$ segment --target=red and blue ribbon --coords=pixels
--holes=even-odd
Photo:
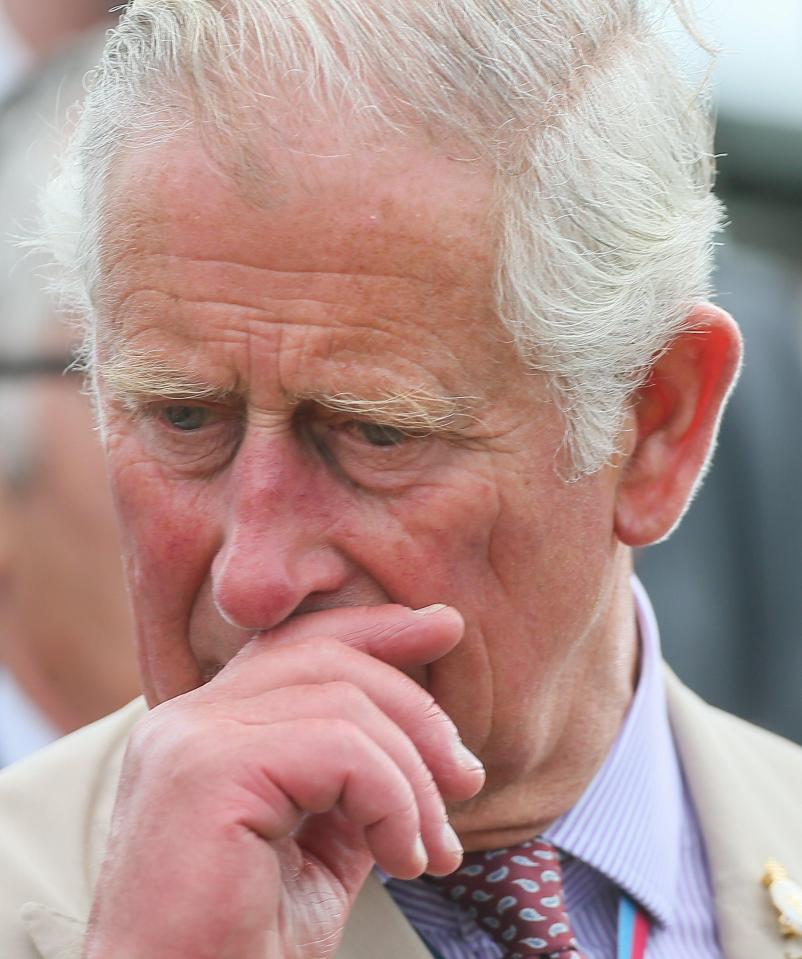
[[[619,902],[617,945],[618,943],[617,959],[644,959],[650,928],[649,918],[627,897],[622,895]]]

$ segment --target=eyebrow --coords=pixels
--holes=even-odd
[[[113,394],[125,403],[133,403],[154,399],[196,401],[223,401],[242,394],[236,386],[231,387],[217,386],[206,383],[200,378],[165,361],[158,353],[127,348],[123,348],[111,358],[98,364],[98,373]]]
[[[349,392],[302,391],[287,396],[288,404],[312,403],[329,411],[373,420],[383,425],[414,433],[456,433],[478,419],[473,412],[479,401],[478,397],[440,395],[421,386],[414,386],[401,390],[378,389],[363,397]],[[127,406],[133,407],[140,403],[156,400],[215,402],[245,401],[245,392],[236,382],[231,386],[213,385],[188,372],[168,363],[157,353],[126,348],[99,365],[99,374],[112,393]]]
[[[298,400],[313,402],[327,410],[373,420],[387,426],[414,433],[456,433],[468,423],[477,420],[471,411],[478,398],[445,396],[435,394],[421,387],[413,387],[399,392],[380,391],[369,397],[362,397],[349,393],[330,394],[314,392],[297,395]]]

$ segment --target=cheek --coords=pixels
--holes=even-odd
[[[595,604],[598,580],[609,561],[610,550],[614,548],[613,525],[613,502],[603,483],[594,478],[572,485],[564,485],[555,477],[550,483],[541,485],[529,501],[516,490],[506,498],[494,529],[489,551],[489,563],[499,583],[503,583],[508,602],[525,613],[530,626],[547,641],[561,642],[561,637],[576,632],[570,625],[588,618],[588,606]]]
[[[518,748],[528,740],[521,730],[529,730],[528,742],[537,742],[559,717],[562,702],[568,699],[595,656],[608,595],[613,579],[611,556],[617,548],[612,525],[612,498],[603,481],[594,478],[569,486],[539,483],[537,499],[525,500],[523,487],[504,498],[490,541],[487,556],[488,583],[475,610],[476,634],[474,661],[462,672],[463,685],[451,694],[460,697],[471,674],[483,677],[470,683],[483,682],[494,711],[486,716],[483,729],[480,710],[472,706],[465,718],[466,733],[472,741],[486,742],[492,720],[491,750],[513,763],[523,761]]]
[[[612,496],[604,481],[594,478],[568,487],[550,473],[528,477],[521,474],[480,479],[473,473],[442,487],[428,487],[387,508],[380,547],[374,546],[374,557],[361,560],[395,600],[415,606],[441,601],[456,607],[466,620],[466,634],[457,648],[429,669],[427,686],[477,749],[487,745],[518,762],[517,737],[531,719],[532,703],[539,702],[547,713],[551,692],[569,684],[593,642],[594,624],[600,611],[614,543],[612,527]]]
[[[489,539],[498,511],[498,497],[494,483],[456,470],[443,476],[438,483],[418,486],[398,498],[379,501],[369,508],[357,507],[340,526],[341,543],[353,562],[379,583],[392,601],[415,607],[441,602],[453,605],[465,614],[469,596],[484,583]]]
[[[120,521],[123,556],[132,599],[141,669],[147,698],[152,704],[194,687],[199,683],[197,667],[189,648],[187,625],[193,602],[203,583],[220,540],[216,511],[219,498],[209,486],[176,481],[166,477],[158,466],[142,455],[132,439],[118,439],[112,434],[109,441],[108,456],[112,491]]]

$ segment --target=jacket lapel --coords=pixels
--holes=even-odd
[[[793,876],[802,876],[802,818],[799,794],[786,774],[796,768],[799,777],[800,762],[796,748],[706,704],[667,671],[667,685],[670,719],[683,766],[704,837],[714,891],[720,939],[726,959],[779,959],[802,952],[782,940],[775,912],[760,881],[765,862],[772,856],[784,862]]]
[[[429,952],[377,878],[371,874],[359,895],[347,925],[342,943],[335,959],[373,959],[379,950],[383,959],[431,959]],[[22,917],[28,932],[43,959],[80,959],[85,932],[84,923],[39,903],[28,903],[23,910]]]
[[[371,959],[380,954],[383,959],[431,959],[430,953],[375,874],[371,874],[357,899],[347,925],[342,943],[335,959]]]
[[[430,953],[374,874],[370,874],[357,899],[335,959],[373,959],[379,943],[383,959],[431,959]],[[86,930],[85,923],[44,904],[32,902],[23,907],[22,921],[43,959],[80,959]],[[87,869],[91,886],[95,884],[107,837],[122,757],[121,749],[112,761],[110,773],[99,786],[87,838]]]
[[[138,698],[120,713],[124,720],[123,728],[97,772],[97,778],[92,787],[92,802],[87,810],[84,841],[85,856],[79,866],[81,881],[87,885],[89,898],[97,880],[105,849],[124,755],[130,730],[136,720],[146,713],[144,701]],[[37,902],[28,902],[21,909],[21,919],[32,941],[43,959],[81,959],[87,919],[80,919],[52,906]]]
[[[80,959],[86,930],[84,923],[57,910],[40,903],[31,902],[22,907],[21,918],[30,937],[43,959]]]

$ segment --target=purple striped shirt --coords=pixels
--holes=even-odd
[[[646,959],[722,959],[716,930],[712,890],[700,829],[682,772],[667,716],[658,631],[652,607],[639,581],[632,579],[641,640],[641,668],[638,686],[617,739],[603,765],[575,806],[551,825],[544,835],[564,852],[563,874],[566,902],[578,944],[590,959],[616,959],[617,906],[621,892],[626,892],[649,917],[652,925]],[[391,879],[386,887],[419,934],[443,959],[500,959],[504,953],[475,924],[423,880],[407,882]]]

